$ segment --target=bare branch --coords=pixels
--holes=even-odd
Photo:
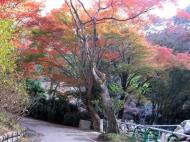
[[[64,53],[58,48],[53,48],[61,55],[59,56],[63,57],[66,62],[71,66],[73,66],[73,63],[72,63],[66,58]]]
[[[81,28],[79,28],[77,20],[76,20],[72,10],[68,2],[66,0],[65,2],[67,5],[70,11],[72,17],[74,21],[76,28],[76,34],[79,39],[80,39],[84,38],[79,34],[79,29]]]
[[[103,10],[107,9],[113,5],[113,0],[110,2],[111,3],[104,7],[101,7],[100,0],[99,3],[99,7],[98,11],[99,13],[102,9]]]
[[[108,17],[104,17],[100,19],[95,20],[98,22],[100,22],[106,20],[113,20],[122,22],[123,21],[128,21],[134,19],[143,14],[151,10],[152,10],[152,8],[148,8],[148,9],[142,11],[137,14],[134,15],[125,19],[120,19],[115,17],[114,18],[112,13],[112,16]],[[83,24],[88,24],[92,22],[91,20],[88,21]]]
[[[87,15],[88,15],[91,20],[92,18],[90,14],[89,14],[83,3],[79,0],[78,1]]]
[[[72,9],[73,9],[75,15],[80,25],[84,23],[82,22],[76,8],[74,6],[72,0],[70,0],[70,4]]]
[[[101,7],[101,3],[100,0],[98,2],[98,10],[97,8],[96,13],[94,17],[98,17],[97,16],[100,12],[100,11],[108,9],[108,8],[113,6],[113,0],[111,2],[111,3],[104,7]]]

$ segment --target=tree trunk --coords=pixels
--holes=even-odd
[[[124,101],[126,98],[126,94],[128,86],[128,78],[129,76],[127,72],[122,72],[124,73],[121,73],[120,77],[121,81],[121,85],[123,90],[123,93],[121,97],[120,98],[121,101]],[[123,119],[123,117],[125,109],[123,107],[119,112],[118,114],[118,118]]]
[[[104,108],[103,108],[105,111],[105,115],[107,118],[108,123],[108,127],[107,132],[110,133],[119,133],[119,129],[118,125],[114,111],[112,101],[110,96],[108,90],[106,83],[105,74],[102,73],[96,69],[96,65],[94,68],[93,66],[93,74],[98,86],[99,86],[101,90],[100,97],[101,95],[102,104]]]
[[[94,130],[99,131],[100,131],[100,118],[94,107],[91,102],[92,100],[92,94],[93,96],[92,92],[93,82],[93,78],[92,78],[89,76],[88,84],[87,89],[87,99],[86,104],[87,102],[87,108],[90,114],[92,121]]]
[[[94,130],[99,131],[100,131],[100,118],[94,107],[92,105],[90,101],[88,101],[87,106],[89,112],[92,120]]]
[[[100,85],[101,91],[100,96],[101,94],[102,104],[103,106],[106,114],[105,114],[107,118],[108,122],[108,133],[119,133],[119,130],[115,114],[114,115],[114,111],[112,101],[110,96],[109,95],[108,89],[106,85],[104,84],[106,83],[104,83]]]

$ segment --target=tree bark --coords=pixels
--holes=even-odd
[[[93,80],[89,75],[89,78],[87,88],[87,103],[86,101],[87,105],[87,108],[90,114],[92,121],[94,130],[99,131],[100,131],[100,119],[99,115],[92,104],[92,102],[91,104],[93,93],[92,95]]]
[[[114,111],[111,98],[109,95],[108,89],[106,85],[105,84],[106,83],[101,84],[101,85],[99,84],[101,88],[101,93],[100,93],[102,101],[103,106],[105,110],[106,115],[108,122],[108,133],[119,133],[119,130],[115,114],[114,115]]]
[[[119,133],[119,129],[118,125],[114,111],[112,101],[110,96],[108,90],[106,83],[105,74],[102,73],[95,68],[97,67],[93,67],[93,74],[98,86],[99,86],[101,90],[100,97],[101,95],[102,104],[104,108],[105,112],[105,116],[107,117],[108,125],[108,127],[107,132],[110,133]]]
[[[92,105],[90,101],[88,99],[87,107],[91,117],[93,125],[94,130],[99,131],[100,131],[100,118],[94,107]]]

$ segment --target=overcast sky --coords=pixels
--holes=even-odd
[[[153,12],[164,18],[168,18],[175,15],[177,10],[176,11],[176,7],[173,4],[169,3],[167,4],[165,4],[164,9],[165,10],[156,10]],[[64,1],[65,0],[44,0],[46,1],[46,5],[45,12],[50,12],[52,9],[61,7]],[[178,5],[180,6],[177,6],[181,9],[183,9],[189,5],[190,5],[190,0],[176,0],[178,1]],[[82,0],[87,4],[91,1],[93,0]]]

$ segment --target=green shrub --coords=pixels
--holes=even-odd
[[[98,141],[105,142],[135,142],[135,141],[131,139],[126,135],[122,134],[109,133],[107,134],[103,134],[98,137]]]
[[[80,120],[79,115],[77,112],[68,112],[70,113],[66,113],[64,116],[64,123],[63,121],[64,125],[78,127],[79,123],[79,118]]]
[[[46,90],[42,87],[41,82],[36,80],[27,79],[26,82],[26,88],[28,92],[31,96],[32,97],[39,96],[37,95],[44,94]]]
[[[90,121],[91,119],[90,114],[87,112],[79,112],[78,111],[80,120],[86,120]]]
[[[90,117],[88,113],[84,112],[79,112],[78,107],[74,104],[69,103],[67,99],[63,96],[62,95],[58,95],[50,96],[47,92],[41,85],[39,81],[37,81],[27,80],[26,82],[28,93],[30,94],[33,104],[29,112],[29,116],[39,119],[46,120],[52,122],[60,123],[64,123],[65,125],[78,127],[78,126],[80,119],[86,120],[90,120]]]
[[[32,107],[30,111],[29,117],[30,116],[39,119],[46,120],[48,121],[60,123],[63,122],[64,117],[64,113],[68,111],[69,105],[68,107],[69,103],[61,96],[57,96],[52,98],[47,98],[47,97],[43,95],[39,95],[41,96],[37,98],[39,99],[36,99],[35,103]]]
[[[8,115],[8,114],[4,112],[0,112],[0,127],[5,127],[9,129],[17,130],[21,129],[21,128],[20,124],[16,121],[16,118],[11,115]]]
[[[63,96],[57,96],[49,99],[42,95],[40,95],[30,110],[29,116],[39,119],[44,120],[50,121],[51,122],[62,123],[66,125],[71,126],[78,127],[78,126],[80,119],[86,120],[90,120],[90,117],[88,113],[86,112],[79,112],[79,111],[76,105],[69,103],[65,98],[64,100]]]
[[[64,123],[63,121],[64,125],[78,127],[79,125],[79,121],[82,120],[90,120],[90,117],[88,113],[86,112],[68,112],[70,113],[66,113],[64,116]]]

